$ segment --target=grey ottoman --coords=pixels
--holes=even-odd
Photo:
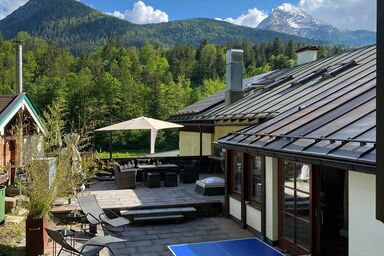
[[[146,181],[147,187],[151,188],[160,187],[161,175],[158,173],[147,173],[147,179]]]
[[[167,187],[175,187],[179,184],[177,184],[177,180],[178,178],[177,173],[173,172],[167,172],[166,174],[165,172],[164,181],[164,185]]]

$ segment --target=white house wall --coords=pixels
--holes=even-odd
[[[179,134],[179,155],[182,156],[199,156],[200,154],[200,133],[196,132],[180,131]],[[212,155],[212,137],[213,135],[209,133],[202,133],[202,154],[205,155]]]
[[[356,256],[366,255],[373,256],[380,256],[384,255],[384,224],[375,218],[375,214],[376,176],[352,171],[349,171],[349,256]]]
[[[238,200],[232,197],[230,197],[229,200],[229,211],[230,215],[238,219],[239,220],[241,220],[241,202]]]
[[[278,159],[270,157],[265,157],[265,178],[266,204],[265,202],[266,208],[266,237],[272,241],[278,241]]]
[[[261,212],[253,207],[249,205],[246,205],[246,215],[247,225],[251,227],[259,232],[261,232]]]

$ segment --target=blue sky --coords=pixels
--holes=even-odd
[[[190,18],[202,17],[207,18],[214,18],[218,17],[220,18],[237,17],[244,13],[249,9],[254,8],[267,11],[270,13],[273,8],[284,3],[288,2],[295,5],[300,1],[274,0],[142,0],[145,4],[154,8],[166,12],[169,17],[169,21]],[[118,11],[123,12],[128,9],[132,9],[133,5],[138,0],[80,0],[83,2],[99,10],[103,10],[105,12],[109,12]]]
[[[354,30],[359,29],[376,30],[376,0],[266,0],[77,0],[94,8],[100,11],[138,24],[166,22],[176,20],[200,17],[209,18],[218,18],[239,25],[255,27],[271,13],[272,9],[284,3],[289,3],[303,10],[314,17],[329,23],[341,29],[347,29]],[[5,17],[21,5],[25,4],[28,0],[0,0],[0,19]]]

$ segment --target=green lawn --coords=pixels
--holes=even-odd
[[[149,152],[142,150],[141,151],[137,151],[121,152],[113,152],[112,157],[115,158],[126,158],[137,157],[143,155],[149,154]],[[109,152],[99,152],[98,155],[99,158],[109,158],[110,155]]]

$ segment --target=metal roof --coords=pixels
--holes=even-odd
[[[225,92],[225,90],[221,90],[215,94],[210,96],[191,105],[182,110],[177,112],[175,115],[184,115],[200,113],[201,112],[216,105],[216,104],[224,102]]]
[[[248,89],[248,91],[242,99],[228,106],[225,107],[224,100],[197,113],[186,115],[182,112],[170,118],[174,122],[187,123],[191,122],[196,123],[202,123],[206,121],[232,120],[253,120],[257,118],[271,118],[292,108],[301,105],[308,100],[332,89],[338,82],[358,75],[362,70],[362,66],[375,60],[375,46],[367,46],[331,57],[326,58],[304,64],[288,69],[278,70],[265,76],[253,83],[254,89]],[[251,77],[243,81],[252,81]],[[247,88],[252,88],[249,84]]]
[[[1,95],[0,98],[0,113],[4,111],[4,110],[16,97],[17,96],[13,96]]]
[[[45,128],[40,118],[40,115],[30,99],[27,94],[28,93],[23,92],[15,96],[0,96],[0,134],[3,135],[5,128],[12,119],[17,114],[19,110],[25,108],[29,113],[36,124],[44,134]]]
[[[209,109],[218,105],[224,105],[225,95],[225,90],[221,90],[216,93],[206,98],[196,102],[189,106],[175,113],[169,120],[186,120],[190,119],[196,115],[201,113]],[[262,83],[266,77],[274,72],[273,71],[262,74],[253,77],[247,78],[243,80],[243,87],[246,90],[250,90],[255,89],[258,85]]]
[[[372,46],[347,53],[339,56],[343,62],[353,57],[357,65],[331,78],[317,79],[299,87],[302,88],[297,92],[293,89],[281,95],[282,99],[270,100],[276,105],[263,103],[283,112],[283,113],[261,124],[252,126],[231,134],[219,140],[221,144],[233,145],[273,152],[310,157],[320,159],[336,160],[352,164],[369,166],[374,168],[376,160],[376,54],[376,47]],[[286,109],[289,104],[280,104],[289,101],[296,101],[296,106]],[[290,90],[288,86],[284,90]]]

